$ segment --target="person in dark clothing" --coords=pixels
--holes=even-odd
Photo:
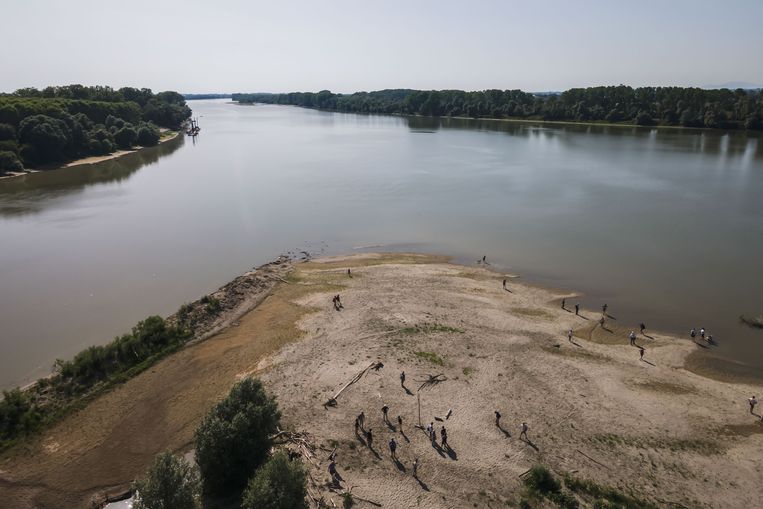
[[[401,416],[399,414],[397,418],[397,419],[399,430],[402,434],[403,432],[402,428],[403,424],[403,421]]]
[[[576,303],[575,306],[575,314],[578,315],[579,315],[579,303]]]
[[[329,463],[328,470],[334,484],[335,485],[339,485],[340,483],[338,476],[338,475],[335,462],[333,460]]]
[[[565,306],[566,300],[564,297],[561,302],[561,307],[562,309],[566,309]]]
[[[418,478],[417,473],[418,471],[419,459],[417,458],[416,457],[412,465],[412,473],[414,478]]]
[[[360,425],[359,418],[356,417],[354,425],[355,434],[358,435],[359,433]]]
[[[372,429],[368,428],[370,429],[366,432],[366,440],[369,448],[372,449],[373,449],[372,445],[373,441],[373,436]]]
[[[602,311],[604,315],[605,314],[607,313],[608,306],[609,305],[605,303],[602,307]]]
[[[388,416],[388,412],[389,408],[385,403],[382,408],[383,416],[383,420],[385,423],[389,423]]]
[[[644,361],[643,360],[643,358],[645,350],[644,348],[639,346],[640,354],[640,360]]]
[[[404,383],[405,383],[406,376],[404,371],[402,371],[400,375],[401,388],[402,387],[404,387]]]
[[[644,334],[646,329],[646,325],[642,322],[640,324],[640,332],[643,336]]]
[[[506,285],[507,281],[504,277],[503,282],[503,288],[504,290],[506,289]]]
[[[485,263],[486,261],[486,256],[485,254],[482,258],[482,262]]]
[[[448,448],[447,439],[447,432],[444,426],[441,429],[441,439],[442,447],[446,449]]]
[[[349,269],[348,267],[347,272],[348,277],[350,277],[351,279],[352,276],[350,267]]]
[[[396,457],[396,450],[397,444],[394,438],[392,438],[389,442],[389,447],[391,456],[394,460],[398,459]]]
[[[500,421],[501,415],[499,411],[497,410],[494,411],[495,415],[495,425],[498,427],[500,427]]]

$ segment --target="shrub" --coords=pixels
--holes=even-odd
[[[282,451],[272,456],[256,473],[248,484],[243,496],[242,509],[306,509],[308,506],[305,499],[306,495],[306,474],[305,470],[299,461],[290,461],[286,453]]]
[[[272,443],[270,436],[276,432],[280,421],[280,413],[274,398],[265,393],[260,380],[246,379],[233,386],[228,396],[209,412],[196,431],[196,456],[201,472],[205,491],[212,494],[222,494],[236,490],[242,490],[256,469],[265,462]]]
[[[198,474],[195,468],[182,459],[167,452],[157,456],[144,479],[137,480],[134,484],[135,495],[133,509],[192,509],[198,506],[200,491],[200,483]]]
[[[0,446],[3,446],[6,441],[10,442],[16,438],[34,431],[38,426],[42,418],[38,408],[30,401],[27,393],[23,392],[18,389],[8,391],[3,391],[3,398],[0,402]]]
[[[19,171],[23,170],[23,166],[21,162],[15,153],[8,151],[0,151],[0,174],[10,171]]]
[[[556,480],[548,469],[541,465],[537,465],[532,468],[527,476],[524,480],[524,484],[532,491],[542,495],[559,492],[561,488],[560,483]]]

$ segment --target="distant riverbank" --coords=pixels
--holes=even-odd
[[[83,165],[94,164],[118,158],[126,155],[135,153],[153,147],[144,147],[140,146],[129,150],[118,150],[109,154],[101,156],[89,156],[64,163],[46,166],[36,169],[30,169],[19,172],[10,172],[4,175],[0,176],[0,180],[11,179],[16,178],[35,173],[63,169]],[[180,133],[180,131],[168,131],[162,131],[158,145],[175,139]]]

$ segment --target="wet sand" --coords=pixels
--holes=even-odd
[[[335,447],[343,488],[385,507],[496,507],[520,502],[521,474],[537,463],[632,494],[663,507],[675,502],[687,507],[752,507],[760,502],[763,471],[763,423],[749,413],[746,397],[761,393],[759,384],[715,380],[687,370],[687,360],[698,347],[689,341],[650,331],[636,340],[647,349],[642,362],[626,333],[637,326],[607,319],[606,330],[594,326],[601,313],[583,309],[580,318],[558,306],[565,294],[508,279],[508,291],[501,289],[502,276],[479,266],[454,265],[437,256],[367,254],[299,263],[263,303],[220,334],[177,353],[84,408],[28,444],[10,451],[0,461],[0,496],[8,507],[80,507],[108,492],[123,490],[163,449],[184,452],[191,448],[193,431],[205,412],[242,376],[258,375],[278,398],[286,429],[308,433],[318,455],[310,461],[311,494],[341,503],[339,493],[326,489],[328,452]],[[421,401],[421,423],[447,427],[451,449],[433,448],[423,431],[414,427],[418,420],[417,393]],[[374,432],[375,456],[354,433],[353,420],[362,410]],[[335,408],[322,405],[363,368],[378,360],[385,364],[342,392]],[[401,414],[405,436],[382,422],[381,406],[388,405],[393,424]],[[393,436],[398,442],[398,465],[390,459],[386,442]],[[429,375],[443,375],[444,382],[418,390]],[[528,422],[530,442],[519,439],[519,424]],[[419,457],[419,483],[411,477],[411,461]],[[340,293],[344,309],[335,311],[330,296]],[[501,411],[503,431],[495,426],[493,410]],[[409,395],[400,385],[399,372],[405,371]],[[573,343],[565,336],[573,328]]]

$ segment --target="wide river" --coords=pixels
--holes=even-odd
[[[196,140],[182,138],[112,161],[0,181],[0,387],[6,388],[47,373],[56,358],[68,358],[88,345],[106,342],[149,314],[170,314],[182,304],[211,291],[246,270],[290,250],[319,254],[349,252],[364,245],[376,250],[413,250],[449,254],[472,263],[485,254],[493,265],[544,285],[585,292],[580,304],[597,310],[605,301],[620,324],[644,322],[650,327],[686,334],[691,327],[706,327],[718,341],[717,355],[763,368],[763,332],[741,326],[738,316],[763,314],[763,138],[754,135],[690,130],[581,126],[354,115],[270,105],[243,106],[219,100],[190,102],[203,130]]]

